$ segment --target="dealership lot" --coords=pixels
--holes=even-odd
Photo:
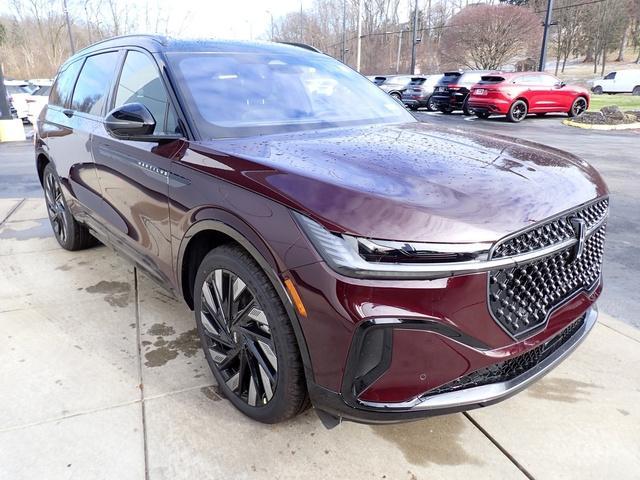
[[[419,118],[433,124],[517,136],[569,150],[590,161],[602,172],[613,193],[605,266],[606,289],[601,302],[601,321],[583,345],[565,363],[531,389],[499,405],[472,412],[429,419],[407,425],[369,426],[347,423],[327,432],[311,410],[293,421],[272,427],[250,422],[217,395],[214,382],[200,352],[192,312],[104,246],[81,252],[62,251],[51,235],[33,166],[30,144],[0,144],[0,372],[4,386],[0,401],[0,478],[187,478],[198,474],[206,478],[299,478],[303,473],[309,478],[516,478],[634,478],[640,466],[640,379],[636,366],[640,360],[640,324],[635,316],[640,303],[634,276],[639,267],[640,251],[634,240],[640,229],[640,195],[638,191],[638,160],[632,149],[640,140],[639,133],[609,134],[585,132],[560,125],[560,118],[529,119],[515,126],[498,119],[485,121],[465,120],[462,116],[418,113]]]

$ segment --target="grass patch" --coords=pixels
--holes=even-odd
[[[605,94],[601,95],[592,95],[590,103],[589,111],[599,111],[602,107],[616,105],[623,111],[632,110],[640,110],[640,96],[635,96],[627,94],[608,95]]]

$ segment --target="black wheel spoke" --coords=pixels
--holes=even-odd
[[[269,324],[266,313],[245,281],[234,273],[224,269],[215,269],[204,281],[201,294],[200,320],[208,355],[213,362],[212,366],[221,374],[227,389],[249,405],[259,407],[270,401],[273,396],[277,382],[278,362]]]

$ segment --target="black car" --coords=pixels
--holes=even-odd
[[[409,86],[414,79],[427,78],[423,76],[419,77],[404,75],[397,75],[395,76],[388,76],[382,83],[378,85],[381,89],[397,100],[401,100],[402,94]],[[377,84],[375,80],[373,82]]]
[[[412,110],[417,110],[422,107],[426,107],[430,111],[434,111],[438,109],[433,102],[432,96],[435,86],[444,75],[429,75],[425,77],[412,77],[410,84],[403,93],[401,99],[406,106]]]
[[[481,77],[492,72],[483,70],[473,70],[464,72],[457,71],[449,72],[445,72],[436,85],[432,97],[432,103],[437,109],[443,113],[448,114],[456,110],[462,110],[466,116],[474,113],[468,106],[467,102],[472,86],[480,81]]]

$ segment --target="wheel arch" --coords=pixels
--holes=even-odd
[[[292,301],[284,286],[277,269],[277,263],[271,254],[262,252],[270,252],[266,245],[252,230],[243,232],[228,222],[216,219],[204,219],[195,223],[189,228],[180,245],[177,258],[176,273],[180,294],[189,307],[193,310],[194,306],[192,291],[198,266],[206,254],[218,246],[229,243],[238,245],[249,254],[265,273],[276,291],[292,324],[303,362],[307,381],[314,381],[311,359],[303,332],[300,319]],[[259,247],[253,244],[259,243]]]
[[[45,153],[41,151],[36,151],[36,167],[39,180],[41,185],[43,185],[43,181],[44,169],[46,168],[47,164],[52,163],[51,159]]]

